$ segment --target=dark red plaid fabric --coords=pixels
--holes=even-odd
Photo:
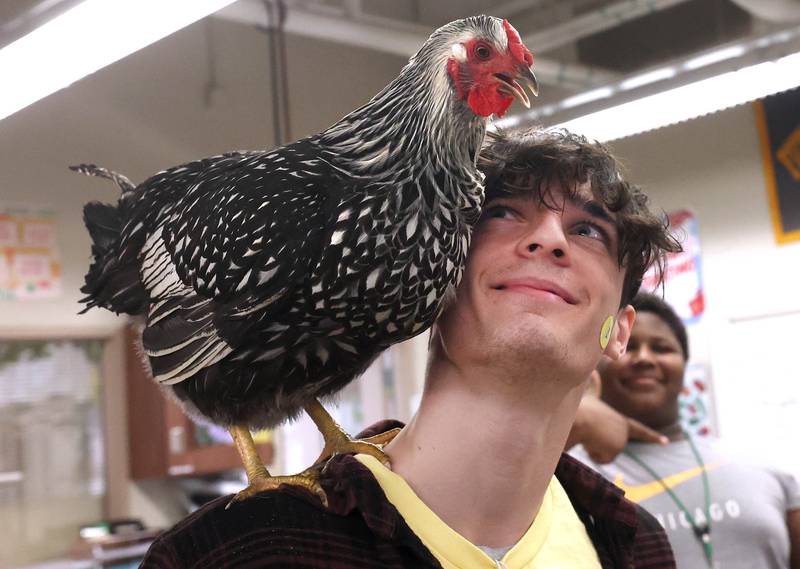
[[[407,525],[396,509],[387,499],[370,471],[350,455],[339,455],[330,460],[322,475],[322,484],[329,498],[329,508],[324,508],[314,496],[302,489],[286,487],[259,495],[225,509],[230,497],[220,498],[209,503],[160,536],[151,547],[141,567],[145,569],[269,569],[418,569],[441,568],[440,564]],[[571,500],[597,550],[603,568],[632,569],[672,569],[676,566],[665,532],[653,517],[624,498],[621,490],[570,456],[563,454],[555,473]],[[366,436],[402,425],[385,421],[360,434]]]

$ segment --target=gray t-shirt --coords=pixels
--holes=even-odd
[[[800,489],[795,477],[777,470],[753,464],[725,449],[718,439],[695,437],[694,442],[707,469],[710,493],[710,524],[716,569],[788,569],[790,548],[786,517],[788,511],[800,508]],[[597,466],[580,446],[569,452],[626,491],[626,497],[642,506],[659,520],[666,530],[673,548],[679,569],[706,569],[708,565],[701,545],[685,515],[659,482],[628,455],[621,454],[610,464]],[[699,523],[705,520],[705,501],[701,470],[688,442],[683,440],[663,446],[643,443],[630,443],[625,449],[636,455],[663,479]]]

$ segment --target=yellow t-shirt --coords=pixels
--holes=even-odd
[[[601,569],[596,552],[583,524],[577,515],[565,491],[556,478],[552,478],[534,522],[518,542],[498,562],[447,525],[417,496],[405,480],[371,456],[360,454],[355,457],[372,472],[388,499],[397,509],[411,529],[445,569],[540,569]]]

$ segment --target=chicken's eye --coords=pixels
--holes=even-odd
[[[487,60],[491,55],[491,49],[484,44],[478,44],[475,49],[475,53],[478,59],[483,60]]]

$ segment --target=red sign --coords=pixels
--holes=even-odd
[[[676,311],[685,323],[689,324],[698,320],[704,311],[705,302],[701,274],[701,261],[698,224],[694,213],[688,210],[680,210],[669,214],[670,231],[681,243],[683,251],[679,253],[668,254],[663,283],[664,298]],[[660,293],[660,289],[655,271],[651,269],[643,278],[642,291]]]

